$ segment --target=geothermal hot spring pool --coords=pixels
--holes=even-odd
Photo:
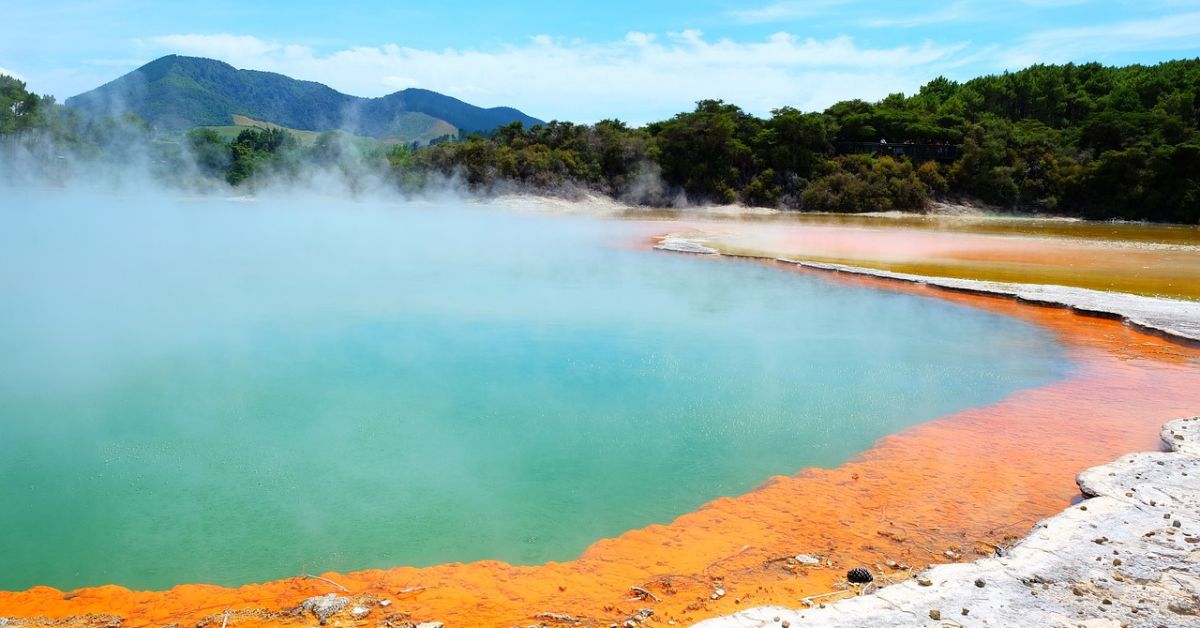
[[[523,564],[572,559],[595,540],[674,518],[715,498],[749,491],[773,475],[841,464],[889,433],[1063,377],[1071,366],[1049,335],[1026,323],[937,300],[852,286],[759,264],[642,250],[647,225],[602,219],[512,213],[450,201],[401,204],[287,198],[244,202],[43,192],[10,196],[0,217],[0,590],[47,584],[63,589],[107,583],[158,589],[185,582],[237,584],[325,571],[491,559]]]

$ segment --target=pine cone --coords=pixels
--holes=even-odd
[[[871,573],[868,569],[861,567],[851,569],[847,573],[847,579],[850,583],[857,584],[865,584],[873,581],[873,577]]]

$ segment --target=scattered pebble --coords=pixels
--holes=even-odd
[[[940,611],[932,608],[929,612],[929,617],[935,621],[941,619],[941,615]]]

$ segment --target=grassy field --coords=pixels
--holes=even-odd
[[[447,122],[421,113],[405,113],[397,120],[393,136],[381,139],[356,135],[343,131],[333,131],[338,135],[343,136],[360,149],[370,149],[414,142],[425,144],[434,139],[448,135],[457,135],[458,130]],[[295,135],[302,146],[312,146],[323,132],[301,130],[284,127],[270,122],[256,120],[242,115],[232,114],[232,125],[206,127],[215,131],[226,141],[232,140],[242,131],[249,128],[264,129],[281,128]]]

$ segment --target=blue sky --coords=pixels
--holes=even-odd
[[[327,84],[346,93],[374,97],[412,86],[437,90],[483,106],[514,105],[535,116],[588,122],[611,116],[638,123],[670,116],[707,97],[724,98],[760,115],[782,105],[818,110],[838,100],[856,97],[874,100],[896,91],[911,92],[938,74],[961,80],[1040,62],[1097,61],[1118,64],[1200,56],[1200,0],[963,0],[879,2],[864,0],[638,2],[618,0],[602,3],[442,1],[437,3],[344,1],[340,3],[205,0],[191,3],[108,0],[80,2],[6,0],[0,11],[0,71],[25,79],[33,90],[63,98],[97,86],[166,53],[216,57],[239,67],[274,71]]]

